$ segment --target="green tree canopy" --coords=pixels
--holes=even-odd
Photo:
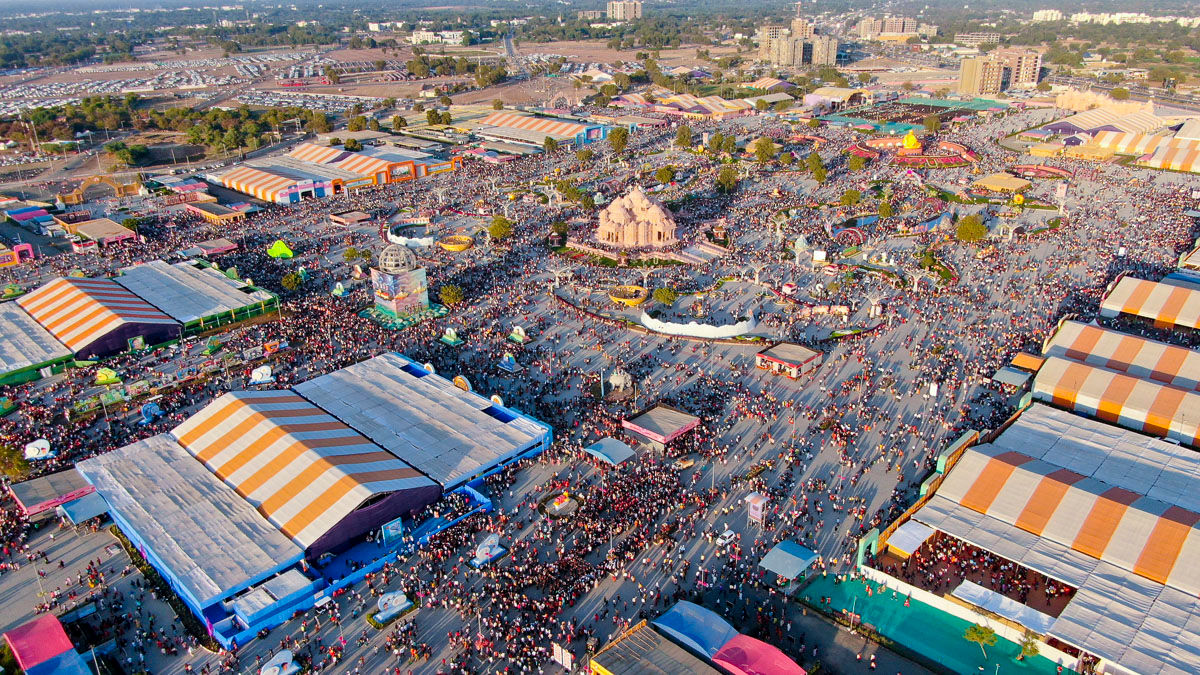
[[[978,241],[987,236],[987,230],[981,218],[978,214],[971,214],[964,217],[959,221],[956,232],[956,237],[959,241],[968,243]]]
[[[446,306],[453,306],[462,303],[465,299],[465,295],[463,289],[457,285],[449,284],[445,284],[439,288],[439,298],[442,304]]]
[[[677,292],[669,287],[662,287],[654,289],[652,296],[654,300],[659,303],[667,306],[671,306],[677,301],[678,297]]]
[[[496,214],[493,218],[488,230],[489,235],[494,239],[499,240],[503,240],[512,235],[514,222],[502,215]]]
[[[614,129],[609,133],[608,138],[609,143],[614,153],[619,154],[625,150],[628,144],[629,138],[629,130],[623,127],[619,127]]]

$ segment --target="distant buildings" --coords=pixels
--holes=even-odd
[[[577,15],[579,19],[586,20],[597,20],[605,18],[606,14],[605,10],[582,10],[584,11],[579,11]]]
[[[836,63],[838,46],[838,41],[830,36],[817,35],[813,24],[801,17],[797,17],[792,20],[790,28],[780,25],[765,25],[760,27],[757,37],[759,45],[759,60],[769,62],[774,65],[793,67],[812,65],[832,65]]]
[[[1042,64],[1042,54],[1036,50],[1018,49],[999,49],[992,52],[990,56],[1002,60],[1008,72],[1008,88],[1015,89],[1028,89],[1036,87],[1039,81]]]
[[[998,94],[1004,89],[1004,62],[1000,59],[989,57],[964,58],[961,63],[960,72],[959,94],[977,96]]]
[[[414,45],[423,44],[461,44],[463,37],[463,31],[442,31],[414,30],[409,39],[410,43]]]
[[[1041,10],[1035,11],[1032,18],[1033,22],[1055,22],[1063,20],[1063,14],[1060,10],[1054,9],[1045,9]]]
[[[969,33],[960,33],[955,35],[954,39],[954,43],[965,46],[976,46],[987,43],[994,44],[998,44],[1001,37],[999,33],[989,32],[971,32]]]
[[[630,21],[642,18],[643,14],[643,3],[639,0],[613,0],[607,3],[607,18],[614,21]]]
[[[920,23],[915,19],[904,17],[886,17],[882,18],[864,17],[855,27],[853,31],[856,36],[864,40],[879,41],[905,41],[912,37],[919,36],[930,37],[937,35],[938,27],[934,25]]]
[[[1160,16],[1150,16],[1143,13],[1124,12],[1114,13],[1100,13],[1078,12],[1070,15],[1070,22],[1075,23],[1097,23],[1105,25],[1117,25],[1135,23],[1176,23],[1184,27],[1193,27],[1200,26],[1200,18],[1194,17]]]

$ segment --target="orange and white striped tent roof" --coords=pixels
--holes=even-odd
[[[365,176],[373,176],[377,174],[390,172],[393,163],[383,159],[359,153],[350,153],[347,157],[335,163],[336,167]]]
[[[1101,131],[1095,135],[1093,142],[1097,145],[1111,149],[1121,154],[1141,155],[1152,152],[1161,145],[1170,141],[1171,137],[1127,132],[1107,131]]]
[[[508,112],[496,111],[477,121],[477,124],[490,126],[519,129],[538,132],[554,136],[566,138],[573,138],[587,130],[587,125],[559,119],[538,117]]]
[[[1169,438],[1189,445],[1200,446],[1200,394],[1193,389],[1185,389],[1060,357],[1050,356],[1034,378],[1033,397],[1057,406],[1083,413],[1114,424],[1152,435]]]
[[[57,339],[74,352],[79,352],[117,328],[129,323],[178,325],[176,321],[135,294],[109,279],[59,278],[17,299],[18,304],[35,320]]]
[[[1140,673],[1200,672],[1200,567],[1193,563],[1200,554],[1200,505],[1200,455],[1175,445],[1035,403],[991,443],[967,448],[930,499],[914,516],[914,520],[1076,588],[1075,593],[1047,634]]]
[[[277,202],[284,191],[302,181],[295,178],[273,173],[249,166],[241,166],[218,176],[219,180],[224,186],[269,202]]]
[[[1136,315],[1167,326],[1177,325],[1192,328],[1200,328],[1200,287],[1185,283],[1157,282],[1126,276],[1119,279],[1101,301],[1100,315],[1111,318],[1123,314]]]
[[[298,146],[288,154],[292,157],[305,161],[320,164],[332,163],[340,160],[351,153],[343,149],[327,146],[323,146],[312,143],[303,143]]]
[[[1181,388],[1200,391],[1200,351],[1193,350],[1073,320],[1063,322],[1054,336],[1047,342],[1043,351],[1048,356],[1056,356],[1124,373],[1136,377],[1155,381]]]
[[[1164,169],[1196,173],[1200,173],[1200,141],[1186,141],[1179,144],[1162,145],[1150,156],[1140,158],[1137,163],[1142,166],[1149,168]]]
[[[396,491],[437,486],[432,480],[294,392],[284,391],[232,392],[218,398],[172,431],[179,444],[243,497],[297,544],[307,548],[372,496]]]

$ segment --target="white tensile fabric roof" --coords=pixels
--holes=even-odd
[[[689,424],[698,420],[696,416],[664,406],[659,405],[630,420],[630,423],[647,430],[663,436],[669,436]]]
[[[474,477],[477,473],[523,452],[546,434],[546,429],[522,416],[505,422],[484,411],[497,409],[490,400],[478,394],[461,390],[444,378],[431,374],[400,356],[388,353],[294,386],[294,390],[448,489]]]
[[[71,355],[71,351],[24,311],[14,302],[0,304],[0,374],[8,373],[13,371]]]
[[[245,283],[230,278],[213,269],[184,262],[171,265],[159,259],[145,264],[125,268],[121,276],[113,278],[116,282],[178,321],[185,323],[239,309],[272,299],[271,293],[260,290],[250,290]]]
[[[1200,478],[1200,455],[1181,447],[1035,403],[992,443],[968,448],[929,502],[914,515],[915,520],[1080,589],[1050,629],[1049,634],[1140,673],[1200,672],[1200,567],[1193,564],[1200,552],[1200,492],[1193,489]]]
[[[1200,416],[1192,412],[1200,409],[1200,392],[1166,385],[1150,379],[1145,379],[1071,360],[1053,356],[1046,359],[1035,378],[1033,388],[1034,398],[1149,434],[1168,438],[1191,445],[1200,445]]]
[[[1046,356],[1055,356],[1121,372],[1140,378],[1149,379],[1187,389],[1200,390],[1200,352],[1134,335],[1076,321],[1064,321],[1056,333],[1047,343],[1043,351]]]
[[[245,586],[268,572],[300,561],[304,552],[275,528],[241,496],[210,473],[167,434],[161,434],[79,463],[77,468],[115,510],[132,523],[154,553],[201,604],[217,599],[230,590]]]
[[[369,498],[380,494],[435,485],[426,476],[290,390],[233,392],[221,396],[172,431],[179,444],[246,499],[295,542],[307,548]]]

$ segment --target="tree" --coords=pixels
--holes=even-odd
[[[766,111],[770,105],[766,101],[760,98],[755,103],[755,109],[758,111]]]
[[[623,127],[619,127],[614,129],[609,133],[608,138],[609,143],[614,153],[619,154],[625,150],[628,144],[629,136],[629,130]]]
[[[442,95],[439,99],[439,103],[444,106],[448,106],[452,105],[452,100],[450,96],[446,95]]]
[[[376,119],[373,118],[368,121],[368,129],[372,131],[381,131],[381,126],[380,122]]]
[[[672,167],[666,166],[658,169],[655,174],[655,177],[658,182],[664,184],[672,182],[675,177],[675,173]]]
[[[923,125],[926,131],[930,133],[936,133],[941,130],[942,123],[940,117],[935,114],[929,114],[924,117],[923,121]]]
[[[861,72],[858,76],[859,83],[865,85],[871,82],[872,77],[869,73],[865,72]]]
[[[353,247],[349,247],[344,251],[343,256],[346,262],[350,262],[354,260],[358,259],[359,255],[358,249]]]
[[[693,143],[693,136],[691,127],[686,125],[681,125],[677,130],[675,144],[678,147],[686,149],[691,148]]]
[[[463,289],[456,285],[446,284],[440,287],[438,294],[442,304],[446,306],[453,306],[462,303],[465,299],[465,295]]]
[[[551,224],[551,231],[556,234],[565,236],[569,231],[569,226],[566,222],[562,221],[556,221]]]
[[[1115,87],[1110,92],[1110,96],[1115,100],[1128,100],[1130,96],[1128,89],[1121,87]]]
[[[858,155],[850,155],[847,162],[848,169],[852,172],[857,172],[862,170],[865,166],[865,159]]]
[[[503,101],[500,99],[494,99],[492,102],[492,106],[493,110],[497,110],[498,111],[503,109]]]
[[[776,146],[771,140],[765,137],[761,137],[755,143],[754,153],[758,162],[765,163],[774,158],[776,153]]]
[[[284,289],[290,291],[296,291],[302,284],[302,280],[299,274],[295,272],[290,272],[282,277],[281,284]]]
[[[1039,642],[1036,635],[1032,632],[1026,631],[1023,636],[1020,644],[1021,650],[1016,660],[1022,661],[1027,658],[1031,658],[1037,656],[1040,652]]]
[[[513,221],[502,215],[496,214],[493,218],[488,230],[489,235],[494,239],[499,240],[505,239],[512,235],[513,231]]]
[[[719,171],[716,180],[716,184],[718,191],[725,193],[730,193],[737,189],[738,181],[737,171],[732,167],[728,166],[724,166]]]
[[[655,289],[652,294],[655,301],[666,306],[670,306],[674,304],[678,298],[677,292],[668,287],[661,287]]]
[[[580,206],[587,211],[591,211],[595,209],[596,205],[594,197],[590,194],[585,193],[580,197],[579,202]]]
[[[781,153],[778,159],[781,165],[785,166],[789,166],[793,164],[795,160],[795,156],[791,151]]]
[[[576,155],[577,160],[581,163],[585,163],[590,161],[594,158],[595,154],[594,150],[587,148],[577,150]]]
[[[904,91],[909,92],[913,91],[915,89],[915,85],[910,81],[906,81],[902,83],[901,87]]]
[[[440,123],[440,113],[436,110],[429,110],[426,112],[427,124],[432,125],[436,125]]]
[[[808,168],[812,173],[815,180],[819,183],[824,183],[827,178],[827,170],[819,153],[814,151],[809,154],[806,161]]]
[[[361,151],[363,147],[360,141],[352,138],[346,140],[344,145],[344,149],[348,151],[355,151],[353,152]]]
[[[997,641],[997,637],[994,630],[983,625],[975,624],[966,629],[963,636],[967,641],[975,643],[979,645],[986,661],[987,657],[985,646],[990,646],[995,645]]]
[[[439,119],[440,124],[445,125],[449,125],[453,122],[451,112],[445,111],[440,114]]]
[[[30,471],[31,467],[29,461],[25,459],[22,446],[13,445],[6,443],[0,445],[0,472],[13,479],[19,480],[25,477]]]
[[[1041,92],[1047,92],[1051,90],[1051,84],[1047,81],[1042,81],[1037,84],[1037,90]]]
[[[967,243],[975,242],[984,238],[987,234],[987,230],[983,223],[982,218],[977,214],[970,214],[961,219],[958,224],[956,232],[956,237],[959,241]]]
[[[855,189],[846,189],[842,195],[840,201],[842,205],[849,206],[853,206],[857,204],[861,201],[862,195],[860,191]]]
[[[894,214],[894,210],[890,201],[883,201],[879,203],[878,212],[878,216],[881,218],[891,218]]]
[[[717,154],[721,152],[724,139],[723,133],[715,132],[709,136],[708,151],[713,154]]]
[[[329,146],[338,146],[343,144],[343,141],[338,137],[329,137]]]
[[[814,118],[808,120],[807,124],[808,128],[812,129],[816,129],[820,127],[821,123],[818,119]]]
[[[555,153],[559,147],[558,141],[552,137],[546,136],[543,143],[543,151],[547,154]]]
[[[407,121],[405,117],[401,115],[395,115],[392,119],[392,126],[393,130],[398,131],[403,128],[407,127]]]

